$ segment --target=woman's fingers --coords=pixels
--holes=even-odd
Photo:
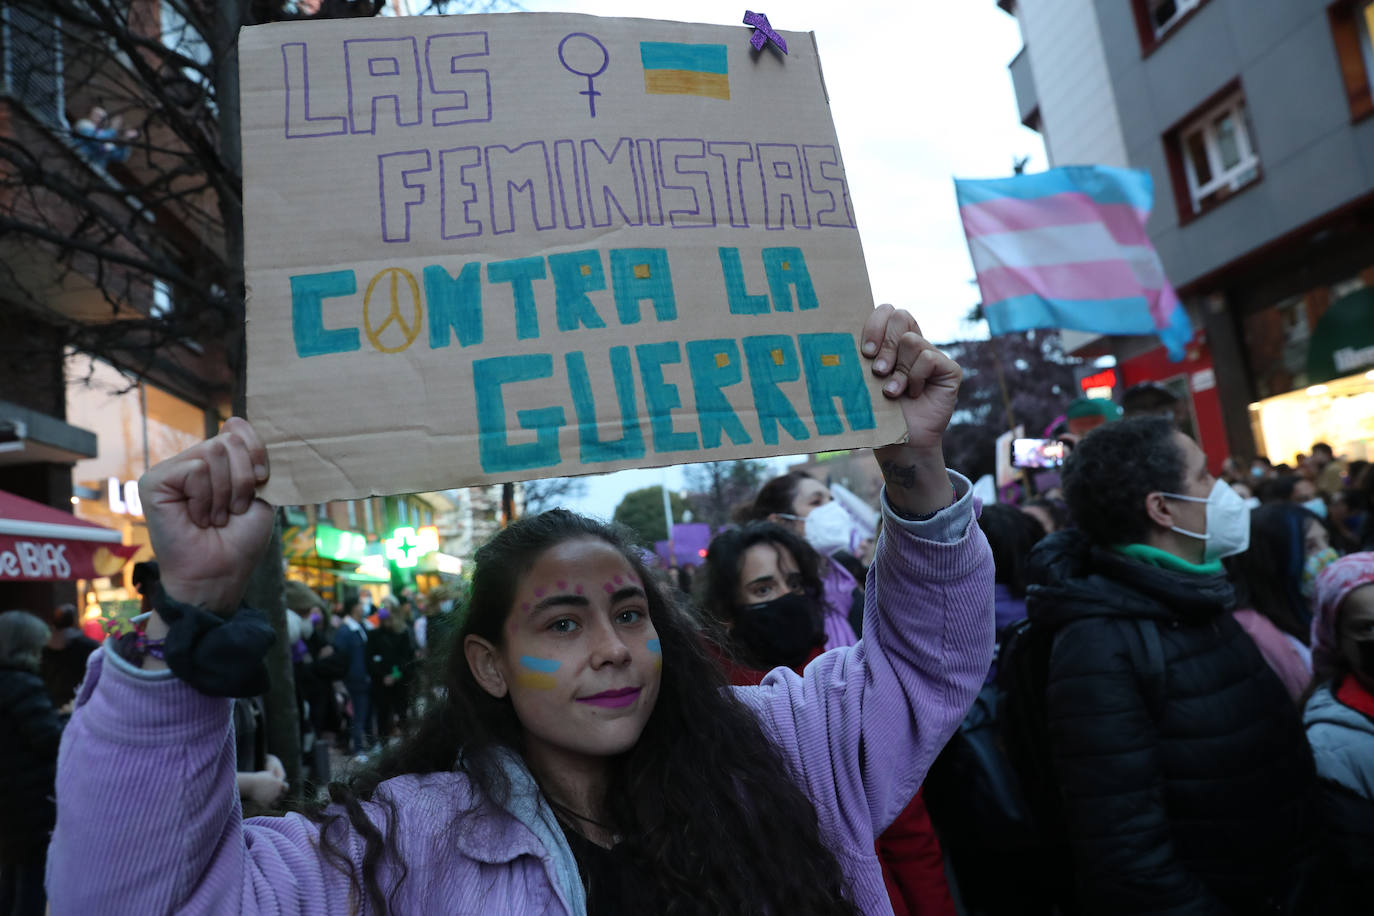
[[[920,326],[911,315],[888,304],[884,304],[875,309],[866,320],[862,336],[862,349],[864,354],[872,359],[872,372],[880,378],[896,370],[902,363],[900,349],[902,338],[908,334],[913,334],[920,338]]]
[[[221,437],[225,445],[229,463],[230,475],[230,495],[229,509],[234,514],[241,514],[247,511],[255,498],[257,482],[252,457],[248,446],[238,435],[221,433]]]
[[[184,501],[186,514],[191,523],[202,529],[211,525],[213,490],[207,463],[202,457],[188,456],[184,461],[184,466],[176,469],[182,471],[182,476],[179,482],[171,480],[166,481],[168,489],[179,490]],[[156,469],[144,478],[151,477]]]
[[[239,417],[232,417],[224,423],[220,435],[232,435],[243,444],[252,463],[253,475],[259,485],[267,481],[270,471],[267,450],[251,424]]]
[[[863,352],[873,359],[872,370],[876,376],[885,376],[892,368],[896,359],[897,342],[903,330],[902,314],[888,304],[882,304],[871,313],[865,324],[864,332]]]
[[[216,436],[206,442],[204,459],[208,468],[211,490],[210,522],[213,526],[222,527],[228,523],[230,515],[229,509],[233,490],[231,481],[230,462],[228,448],[222,436]]]

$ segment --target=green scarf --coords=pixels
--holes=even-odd
[[[1161,549],[1144,544],[1137,543],[1113,546],[1112,550],[1143,563],[1167,570],[1201,576],[1224,574],[1224,567],[1220,559],[1198,564],[1191,563]]]

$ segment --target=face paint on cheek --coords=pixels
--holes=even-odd
[[[530,656],[521,656],[519,660],[521,667],[530,669],[517,675],[516,685],[528,689],[551,690],[558,686],[557,680],[553,673],[561,666],[561,662]]]
[[[655,670],[661,670],[662,666],[662,656],[661,643],[659,639],[655,638],[647,641],[647,647],[651,653],[655,654]]]

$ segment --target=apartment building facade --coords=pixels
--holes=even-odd
[[[1327,441],[1349,457],[1374,458],[1374,39],[1374,0],[1000,0],[999,5],[1019,21],[1025,46],[1010,65],[1021,121],[1042,133],[1051,165],[1100,164],[1146,169],[1154,178],[1157,199],[1147,230],[1198,331],[1182,363],[1169,362],[1152,340],[1067,335],[1080,355],[1114,355],[1117,388],[1148,380],[1164,383],[1188,403],[1198,435],[1216,466],[1228,454],[1290,462],[1315,441]]]

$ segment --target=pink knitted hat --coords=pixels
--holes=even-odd
[[[1337,626],[1340,607],[1348,595],[1357,588],[1374,583],[1374,552],[1362,552],[1348,555],[1333,562],[1320,573],[1316,581],[1311,629],[1311,644],[1313,668],[1318,677],[1328,674],[1335,668],[1340,654]]]

